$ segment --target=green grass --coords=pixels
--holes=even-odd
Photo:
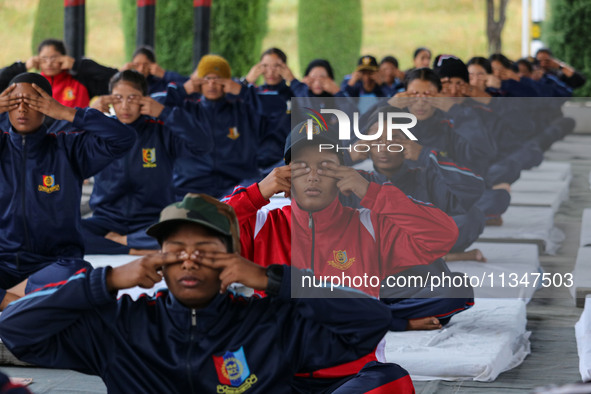
[[[453,53],[466,60],[473,55],[487,55],[487,41],[485,31],[485,0],[397,0],[363,0],[364,31],[362,41],[362,53],[381,57],[390,54],[398,58],[404,70],[412,65],[412,52],[418,46],[428,46],[435,53]],[[86,51],[87,55],[106,65],[119,66],[126,62],[121,24],[121,15],[117,0],[90,0],[86,2],[88,36]],[[32,28],[38,0],[0,0],[0,15],[3,22],[0,26],[0,42],[4,43],[0,56],[0,67],[19,59],[26,60],[30,55]],[[271,0],[269,6],[269,32],[263,43],[263,49],[274,46],[284,49],[288,57],[288,62],[296,76],[300,76],[297,55],[297,0]],[[513,0],[508,4],[507,19],[503,33],[503,51],[511,58],[520,57],[521,23],[521,1]],[[336,8],[340,1],[334,0]]]

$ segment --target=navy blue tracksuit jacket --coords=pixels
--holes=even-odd
[[[129,126],[136,130],[138,137],[132,149],[123,157],[113,161],[102,171],[95,176],[93,192],[90,199],[90,206],[93,211],[93,215],[90,221],[105,228],[104,236],[109,231],[115,231],[128,236],[128,246],[140,249],[158,249],[157,241],[145,234],[145,228],[158,221],[161,210],[168,205],[176,201],[172,181],[175,160],[179,157],[206,152],[212,148],[211,136],[198,134],[200,130],[193,130],[190,138],[186,136],[188,130],[170,130],[166,127],[168,119],[161,120],[142,115]],[[96,245],[92,244],[93,237],[86,235],[87,253],[108,253],[104,250],[104,241]]]
[[[77,110],[73,123],[58,120],[48,129],[44,126],[32,134],[22,135],[17,133],[3,121],[1,125],[5,128],[0,134],[0,222],[0,300],[4,298],[5,289],[10,288],[44,267],[39,279],[29,280],[29,288],[46,283],[62,275],[68,276],[86,264],[81,260],[84,250],[81,228],[80,207],[83,180],[97,173],[113,161],[124,155],[135,142],[136,134],[134,130],[96,110],[87,108]],[[48,271],[50,265],[57,262],[59,266],[54,271]]]
[[[206,308],[198,310],[185,307],[165,289],[152,298],[142,296],[135,302],[128,297],[118,299],[106,290],[105,275],[108,269],[82,270],[65,283],[45,287],[9,305],[0,317],[0,338],[19,359],[43,366],[72,369],[102,377],[110,393],[199,393],[234,392],[261,393],[290,393],[294,372],[309,371],[353,360],[372,351],[385,334],[391,322],[391,312],[386,306],[371,298],[332,299],[326,295],[345,297],[351,292],[318,288],[306,289],[307,295],[318,298],[291,298],[290,283],[301,283],[299,271],[284,267],[283,281],[278,296],[245,299],[230,293],[216,296]],[[363,296],[356,291],[354,297]]]
[[[187,96],[184,87],[170,84],[165,97],[158,98],[166,107],[161,115],[161,119],[167,119],[167,127],[173,131],[185,129],[190,136],[193,131],[197,135],[211,135],[213,139],[212,149],[209,153],[188,155],[178,159],[175,166],[174,181],[177,198],[181,199],[187,193],[206,193],[219,198],[230,193],[235,185],[244,183],[244,180],[258,181],[260,177],[257,159],[265,130],[262,124],[263,116],[270,116],[272,106],[265,103],[265,97],[259,95],[254,87],[243,86],[238,96],[227,95],[218,100],[212,101],[202,97],[197,103],[186,101]],[[272,97],[277,104],[277,111],[285,110],[285,103]]]
[[[82,181],[98,173],[114,160],[124,156],[135,142],[136,134],[134,130],[114,119],[110,119],[97,110],[88,108],[77,110],[73,123],[61,121],[54,123],[49,130],[43,126],[34,134],[21,135],[11,129],[3,131],[0,135],[0,225],[0,261],[24,264],[44,263],[48,259],[58,257],[83,257],[83,244],[80,232],[80,206]]]

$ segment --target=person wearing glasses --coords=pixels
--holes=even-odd
[[[116,118],[122,123],[132,127],[137,132],[138,138],[132,148],[125,156],[113,161],[104,169],[94,177],[94,186],[90,201],[90,206],[93,212],[93,216],[82,220],[82,228],[86,254],[141,254],[152,253],[160,247],[155,239],[146,235],[145,230],[158,219],[160,211],[166,206],[176,201],[173,189],[173,169],[176,158],[187,154],[188,146],[197,154],[202,154],[210,149],[212,144],[211,136],[201,129],[191,130],[192,139],[183,139],[183,133],[188,132],[183,124],[178,124],[173,117],[161,117],[164,106],[148,96],[148,81],[140,72],[133,70],[125,70],[114,75],[110,82],[110,95],[101,97],[92,104],[95,108],[104,111],[106,103],[112,105]],[[191,140],[199,142],[192,145]]]
[[[103,66],[88,58],[75,59],[67,55],[66,48],[63,41],[55,39],[46,39],[39,44],[37,55],[32,56],[25,62],[16,62],[0,71],[0,89],[8,88],[8,82],[16,75],[32,70],[38,70],[51,84],[53,92],[53,98],[61,104],[71,108],[78,107],[88,107],[90,100],[95,96],[108,94],[108,81],[118,70],[114,68]]]

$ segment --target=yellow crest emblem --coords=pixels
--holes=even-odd
[[[144,168],[151,168],[156,167],[156,152],[155,148],[142,148],[142,159],[144,164],[143,165]]]
[[[333,250],[333,260],[327,262],[329,265],[342,270],[346,270],[355,262],[355,258],[349,258],[346,250]]]
[[[67,101],[74,100],[76,97],[74,91],[71,87],[66,87],[68,88],[64,89],[62,94],[63,100]]]
[[[55,183],[55,175],[51,174],[53,175],[42,175],[42,185],[38,185],[38,191],[47,193],[48,194],[55,192],[60,190],[60,185]]]
[[[240,133],[238,131],[236,127],[232,127],[230,128],[229,129],[229,135],[228,133],[227,137],[233,140],[235,140],[240,137]]]

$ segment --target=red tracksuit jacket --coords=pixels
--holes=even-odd
[[[446,214],[432,205],[413,200],[391,184],[379,185],[372,182],[361,204],[365,208],[357,209],[345,207],[336,199],[322,211],[311,213],[302,210],[294,203],[279,209],[268,210],[260,209],[270,202],[262,197],[256,183],[247,188],[239,187],[224,201],[235,208],[240,224],[242,256],[263,266],[273,264],[287,264],[302,268],[312,268],[316,276],[332,275],[341,277],[345,275],[349,277],[369,275],[377,276],[381,279],[415,265],[431,263],[448,252],[458,236],[458,229],[453,220]],[[376,298],[379,294],[379,287],[356,287]]]
[[[52,77],[51,77],[41,73],[50,83],[52,87],[53,97],[55,99],[63,105],[73,108],[76,107],[84,108],[89,106],[89,94],[87,88],[82,83],[77,80],[67,71],[64,71]]]
[[[262,208],[269,203],[261,194],[256,183],[247,188],[239,187],[223,201],[234,207],[240,226],[241,252],[242,256],[261,265],[284,264],[308,268],[312,267],[316,276],[331,275],[375,275],[383,278],[417,264],[429,264],[449,251],[457,239],[458,230],[454,221],[442,211],[429,204],[421,203],[410,198],[392,184],[379,185],[372,182],[361,204],[365,208],[355,209],[342,206],[338,198],[322,211],[311,213],[302,210],[294,203],[280,209],[266,210]],[[355,361],[316,371],[310,375],[320,378],[332,378],[356,374],[367,362],[377,360],[373,352]],[[379,295],[379,287],[360,289],[376,297]]]

